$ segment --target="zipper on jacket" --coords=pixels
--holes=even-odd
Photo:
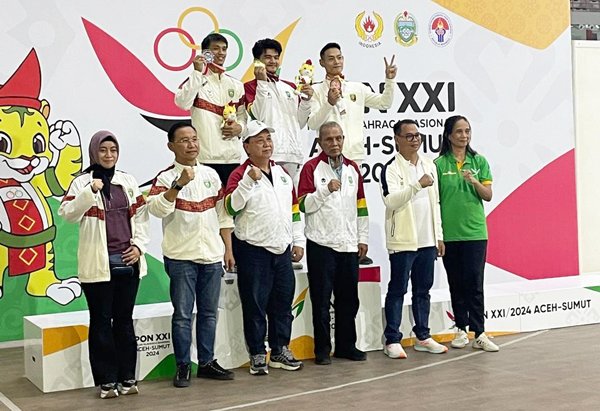
[[[391,237],[394,237],[395,229],[395,221],[394,216],[395,218],[395,211],[397,210],[393,210],[392,216],[391,233]]]

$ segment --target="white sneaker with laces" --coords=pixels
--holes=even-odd
[[[428,339],[422,340],[416,339],[414,346],[414,350],[422,352],[426,352],[434,354],[439,354],[446,353],[449,349],[444,345],[440,344],[431,338],[426,338]]]
[[[384,350],[385,356],[386,354],[389,358],[396,359],[403,359],[407,358],[407,355],[400,343],[391,343],[393,344],[389,344],[385,345]]]
[[[459,328],[455,334],[455,336],[451,343],[451,347],[456,348],[464,348],[469,342],[468,335],[466,331]]]
[[[303,365],[302,361],[297,360],[293,355],[292,351],[286,346],[283,346],[280,354],[275,355],[271,352],[269,363],[269,367],[275,368],[279,368],[290,371],[295,371],[301,369]]]
[[[126,380],[117,384],[117,388],[120,395],[127,395],[138,394],[139,390],[136,379],[132,379],[130,380]]]
[[[114,398],[119,396],[119,393],[117,389],[117,384],[115,383],[110,383],[106,384],[102,384],[100,387],[100,398],[103,399],[107,399]]]
[[[250,367],[249,371],[251,375],[266,375],[269,373],[268,366],[266,362],[266,354],[257,354],[250,356]]]
[[[481,349],[488,352],[497,352],[499,351],[499,347],[488,338],[485,334],[486,333],[482,333],[474,341],[472,347],[475,349]]]

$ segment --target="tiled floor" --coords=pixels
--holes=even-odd
[[[370,352],[367,361],[358,363],[334,359],[331,366],[318,366],[306,361],[304,369],[298,372],[275,370],[265,377],[249,376],[247,369],[236,369],[236,381],[226,382],[194,379],[188,389],[174,389],[169,380],[141,382],[139,395],[103,400],[98,399],[96,388],[44,394],[23,377],[23,350],[19,348],[1,349],[0,355],[0,409],[11,409],[2,404],[2,400],[23,410],[85,410],[90,409],[167,410],[250,409],[289,410],[370,410],[395,409],[426,410],[522,410],[595,409],[600,403],[600,324],[499,337],[494,341],[502,346],[500,353],[485,353],[468,347],[461,350],[450,349],[449,353],[441,355],[421,353],[408,349],[409,358],[405,360],[390,360],[381,352]]]

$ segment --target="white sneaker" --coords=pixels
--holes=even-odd
[[[434,354],[439,354],[446,353],[449,349],[444,345],[440,344],[431,338],[428,338],[424,340],[420,340],[416,339],[414,346],[414,350],[422,352],[428,352]]]
[[[481,349],[488,352],[497,352],[499,351],[499,347],[488,338],[485,334],[486,333],[481,333],[478,338],[474,340],[472,347],[475,349]]]
[[[456,348],[464,348],[469,342],[468,335],[466,331],[458,328],[454,338],[451,343],[451,347]]]
[[[117,388],[120,395],[127,395],[138,394],[139,390],[137,382],[135,379],[131,379],[119,383],[117,384]]]
[[[116,383],[110,383],[106,384],[102,384],[100,387],[100,398],[103,399],[107,399],[114,398],[119,396],[119,394]]]
[[[389,358],[396,359],[403,359],[407,358],[407,355],[400,343],[391,343],[393,344],[389,344],[385,345],[384,350],[385,356],[386,354]]]

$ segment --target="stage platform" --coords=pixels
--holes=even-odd
[[[59,391],[93,386],[88,350],[88,333],[89,315],[88,311],[29,316],[24,317],[24,350],[25,376],[44,392]],[[171,335],[171,318],[173,310],[171,303],[136,305],[133,316],[138,346],[137,379],[142,380],[170,377],[176,372]],[[230,369],[247,365],[249,361],[243,333],[242,312],[236,276],[222,278],[215,344],[215,357],[223,367]],[[381,350],[382,321],[380,277],[379,267],[364,267],[359,272],[359,292],[360,306],[356,321],[358,339],[357,346],[364,351]],[[292,311],[294,316],[290,347],[298,359],[313,358],[312,307],[309,296],[306,272],[296,270],[296,288]],[[194,371],[197,363],[197,354],[194,342],[190,353]],[[192,335],[195,342],[195,328]],[[332,317],[332,327],[336,326]]]
[[[545,329],[600,323],[600,272],[582,275],[557,278],[498,283],[485,286],[486,332],[493,335],[535,331]],[[445,288],[431,290],[431,303],[430,324],[431,332],[438,341],[448,341],[452,338],[454,325],[449,290]],[[405,298],[403,317],[412,319],[409,293]],[[401,329],[405,336],[411,336],[411,324],[404,320]],[[413,341],[409,338],[403,341],[403,345],[410,345]],[[386,296],[382,295],[382,307]]]
[[[486,329],[489,334],[498,335],[596,323],[600,323],[600,273],[586,275],[540,280],[501,283],[486,286]],[[24,317],[25,349],[25,374],[43,393],[93,386],[89,363],[87,342],[89,317],[87,311]],[[172,308],[170,302],[135,306],[134,316],[139,355],[137,374],[140,381],[173,376],[175,366],[171,337],[171,320]],[[225,368],[236,368],[247,364],[248,357],[243,336],[241,307],[235,278],[223,279],[214,355]],[[358,347],[366,351],[381,350],[383,346],[382,336],[383,326],[382,306],[384,298],[381,294],[379,267],[361,268],[361,280],[359,284],[360,309],[357,318]],[[300,359],[313,358],[312,309],[308,291],[306,272],[296,272],[296,292],[292,310],[294,315],[291,348]],[[452,338],[454,325],[448,289],[434,289],[431,293],[430,329],[435,339],[444,343]],[[404,336],[403,345],[412,345],[410,293],[405,298],[402,328]],[[196,351],[192,348],[192,360],[196,361]]]

